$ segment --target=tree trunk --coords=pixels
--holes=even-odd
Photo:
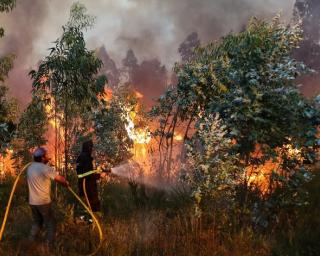
[[[65,121],[64,138],[64,154],[65,166],[64,164],[65,169],[65,173],[66,177],[68,173],[68,155],[69,151],[68,136],[68,127],[69,123],[68,116],[69,118],[68,111],[68,101],[66,96],[65,103],[64,115]]]

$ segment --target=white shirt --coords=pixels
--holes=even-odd
[[[29,205],[42,205],[51,203],[51,180],[54,180],[59,173],[49,166],[45,164],[37,162],[33,162],[27,169],[27,178],[29,193]]]

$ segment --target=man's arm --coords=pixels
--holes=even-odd
[[[69,186],[69,182],[66,180],[64,176],[58,175],[53,179],[58,183],[59,183],[63,186],[67,187]]]

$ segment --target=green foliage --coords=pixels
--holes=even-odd
[[[126,90],[120,89],[113,94],[112,99],[108,102],[104,102],[106,105],[101,108],[100,111],[97,111],[94,117],[94,127],[97,140],[96,143],[96,150],[99,156],[100,161],[106,161],[112,165],[116,165],[125,160],[129,159],[132,155],[131,150],[133,146],[133,141],[129,137],[126,128],[127,122],[128,124],[127,116],[130,111],[134,109],[137,102],[135,97]]]
[[[67,26],[63,27],[63,35],[55,42],[55,46],[51,50],[50,55],[45,58],[45,60],[40,63],[38,71],[31,71],[30,74],[34,81],[33,85],[36,91],[44,88],[49,89],[57,102],[58,107],[62,109],[68,105],[72,108],[76,109],[78,113],[94,104],[98,104],[96,95],[101,92],[105,83],[105,78],[97,78],[96,76],[103,63],[95,56],[94,51],[87,50],[82,30],[92,24],[92,17],[85,14],[86,8],[82,5],[76,4],[72,6],[70,19]]]
[[[85,5],[84,5],[79,2],[75,2],[71,7],[70,12],[70,18],[68,23],[67,24],[68,27],[76,27],[81,30],[86,29],[93,27],[93,26],[95,22],[95,17],[90,15],[86,14],[87,9],[86,9]]]
[[[27,139],[26,143],[26,147],[29,148],[40,146],[46,143],[44,136],[47,130],[46,127],[47,121],[47,117],[45,111],[45,107],[42,101],[34,97],[32,101],[28,106],[22,114],[19,124],[18,129],[18,136]]]
[[[13,157],[17,166],[25,164],[31,160],[31,156],[30,151],[36,147],[42,146],[47,142],[45,136],[47,129],[47,124],[48,120],[45,110],[44,102],[37,97],[33,97],[32,101],[27,107],[22,114],[20,118],[14,141],[13,142],[14,153]]]
[[[188,147],[189,153],[188,163],[193,176],[200,176],[191,180],[194,195],[198,207],[204,196],[209,194],[213,200],[202,201],[203,208],[214,206],[220,185],[228,187],[234,173],[241,174],[242,180],[237,174],[237,199],[244,216],[256,206],[260,215],[265,207],[269,209],[268,217],[277,215],[282,207],[287,209],[303,205],[305,201],[302,185],[310,179],[309,169],[301,159],[301,155],[310,162],[314,161],[313,147],[316,143],[316,125],[319,121],[319,112],[314,103],[304,98],[295,85],[295,78],[311,71],[302,63],[297,61],[291,57],[292,51],[300,44],[302,32],[298,25],[282,25],[277,16],[272,22],[268,22],[252,19],[246,29],[241,33],[229,35],[217,42],[198,48],[194,58],[183,64],[177,64],[175,68],[178,81],[177,86],[171,88],[159,99],[159,103],[150,114],[159,118],[160,127],[155,134],[165,139],[174,137],[174,128],[180,123],[194,124],[195,133]],[[270,187],[261,205],[254,205],[254,200],[259,201],[261,196],[250,201],[251,189],[248,185],[249,175],[245,168],[249,166],[254,168],[271,159],[278,163],[278,167],[270,177]],[[219,114],[225,138],[218,140],[217,136],[222,133],[219,127],[213,127],[213,131],[208,130],[203,133],[203,127],[214,125],[211,115]],[[233,139],[235,146],[225,148],[230,155],[223,155],[225,139]],[[218,150],[206,156],[215,143]],[[203,156],[195,141],[202,141],[200,144],[204,151]],[[257,145],[261,145],[259,154],[253,154]],[[292,155],[292,151],[301,152],[300,157]],[[185,135],[189,134],[187,126]]]
[[[5,153],[5,149],[9,148],[9,143],[12,137],[15,127],[14,122],[15,116],[17,112],[17,103],[13,100],[9,100],[6,95],[8,89],[2,84],[7,77],[10,70],[12,69],[14,56],[9,54],[8,56],[4,56],[0,57],[0,154]],[[0,0],[0,12],[9,12],[14,8],[16,0]],[[4,29],[0,27],[0,38],[4,37]]]
[[[5,152],[5,151],[9,146],[9,144],[14,134],[14,132],[16,128],[15,122],[17,117],[18,109],[17,103],[16,101],[12,99],[8,99],[7,94],[8,88],[2,85],[0,85],[0,154]]]
[[[16,2],[16,0],[1,0],[0,3],[0,12],[8,12],[12,10],[15,6]]]
[[[0,62],[0,82],[4,82],[5,78],[7,78],[9,72],[12,68],[13,67],[13,63],[14,55],[10,54],[12,55],[2,56],[1,55]],[[1,0],[0,3],[0,12],[8,12],[12,10],[14,8],[16,0]],[[4,35],[4,29],[0,27],[0,37],[1,39]]]
[[[187,37],[180,45],[178,51],[181,57],[182,62],[186,62],[193,59],[195,56],[195,49],[200,46],[200,41],[196,32],[194,32],[187,36]]]
[[[51,48],[50,54],[41,62],[37,71],[34,70],[29,73],[34,80],[33,85],[34,90],[44,95],[43,98],[51,97],[54,101],[55,113],[63,116],[61,124],[64,130],[64,136],[65,168],[68,169],[68,159],[70,156],[70,150],[72,146],[81,136],[83,132],[87,131],[91,124],[88,118],[93,109],[98,107],[99,103],[97,95],[103,92],[104,86],[107,79],[103,76],[98,77],[98,73],[102,65],[102,61],[96,57],[94,52],[87,49],[82,30],[86,29],[92,25],[94,18],[86,14],[86,8],[82,5],[76,2],[71,8],[69,23],[63,29],[63,35],[55,42],[55,46]]]
[[[221,42],[211,44],[199,49],[196,59],[181,66],[177,65],[175,69],[178,77],[178,85],[173,91],[169,91],[160,101],[159,107],[154,109],[155,113],[160,114],[164,120],[166,114],[178,112],[178,117],[182,120],[196,119],[199,114],[203,112],[207,114],[218,112],[228,127],[229,132],[237,140],[240,152],[245,153],[252,152],[256,143],[266,144],[273,148],[284,144],[288,137],[296,137],[301,135],[301,124],[309,128],[316,111],[309,105],[296,88],[293,83],[297,75],[309,71],[305,66],[290,57],[291,51],[297,46],[301,39],[301,32],[298,26],[286,27],[279,23],[277,17],[273,22],[269,23],[253,19],[244,32],[227,36]],[[311,116],[305,114],[310,112]]]
[[[9,56],[5,56],[1,58],[0,59],[0,81],[3,82],[8,75],[9,71],[11,70],[13,66],[13,62],[14,56],[12,55],[7,55]]]
[[[96,95],[101,92],[105,83],[105,79],[98,79],[94,76],[98,73],[102,63],[95,55],[93,51],[88,51],[85,46],[85,42],[81,30],[77,27],[65,27],[62,37],[56,41],[55,47],[51,49],[50,55],[41,63],[37,72],[33,71],[30,73],[34,81],[34,87],[36,91],[45,88],[49,88],[57,103],[58,110],[63,111],[72,109],[79,113],[93,106],[98,104]]]
[[[187,164],[184,168],[182,175],[183,180],[187,181],[192,190],[192,196],[196,204],[196,213],[199,217],[203,210],[213,213],[223,209],[223,211],[234,210],[236,206],[236,189],[242,178],[243,170],[237,165],[238,159],[236,155],[231,154],[232,142],[227,136],[226,127],[222,124],[218,115],[206,117],[199,122],[197,132],[190,141],[186,144],[187,150]]]

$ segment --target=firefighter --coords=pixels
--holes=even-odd
[[[83,143],[81,152],[76,161],[76,169],[78,177],[78,187],[80,197],[85,197],[83,186],[83,181],[85,178],[85,188],[86,192],[89,202],[91,210],[96,213],[100,212],[101,208],[98,192],[97,182],[101,177],[105,177],[106,173],[102,172],[103,173],[92,173],[86,176],[86,173],[90,173],[94,170],[92,153],[93,148],[93,144],[92,140],[88,140]],[[85,175],[79,179],[79,175]],[[85,217],[84,215],[79,218],[84,219]],[[87,221],[92,222],[92,220],[90,219]]]

